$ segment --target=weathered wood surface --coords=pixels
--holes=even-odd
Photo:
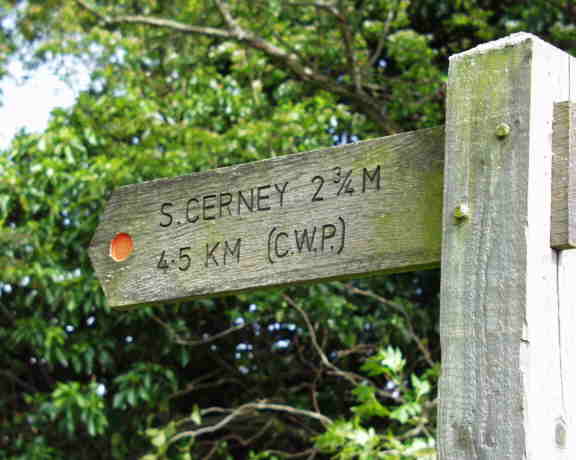
[[[230,293],[256,288],[364,275],[370,273],[419,269],[438,265],[440,258],[444,137],[442,127],[401,134],[389,137],[184,176],[121,187],[113,193],[90,247],[90,256],[110,305],[120,307]],[[134,250],[125,260],[117,262],[111,256],[122,253],[122,248],[111,251],[111,241],[119,234],[131,235]]]
[[[568,358],[561,360],[560,343],[563,337],[559,329],[557,252],[550,248],[551,226],[552,123],[554,103],[565,100],[575,93],[569,70],[574,61],[567,54],[528,34],[517,34],[452,57],[450,64],[447,111],[440,332],[442,347],[442,374],[439,387],[439,455],[441,460],[567,459],[576,457],[557,441],[558,421],[563,417],[562,392],[573,391],[563,388],[562,366]],[[455,219],[454,210],[464,202],[469,208],[468,218]]]
[[[576,247],[576,104],[565,101],[555,105],[554,120],[552,194],[552,232],[551,241],[552,247],[560,249]]]
[[[576,438],[574,431],[576,424],[576,327],[576,249],[560,251],[558,260],[559,270],[559,295],[558,314],[559,338],[558,345],[560,356],[560,372],[557,377],[560,381],[561,388],[560,401],[562,409],[561,415],[556,419],[555,442],[562,446],[565,459],[576,459]]]

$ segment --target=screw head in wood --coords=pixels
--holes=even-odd
[[[511,130],[510,126],[506,123],[502,122],[496,128],[495,132],[496,136],[500,139],[504,139],[505,138],[509,135]]]
[[[566,426],[563,420],[559,420],[556,424],[555,431],[555,438],[556,444],[557,446],[562,448],[566,446],[566,441],[567,433]]]
[[[454,216],[456,220],[460,222],[466,220],[470,218],[470,209],[468,204],[466,203],[461,203],[456,206],[456,207],[454,211]]]

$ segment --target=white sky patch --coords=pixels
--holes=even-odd
[[[107,392],[106,385],[99,383],[96,389],[96,393],[99,394],[97,395],[103,397]]]
[[[13,137],[20,129],[24,128],[29,132],[41,132],[46,128],[50,113],[55,107],[70,107],[74,102],[79,89],[87,86],[89,76],[87,70],[83,71],[79,68],[75,75],[79,80],[76,88],[72,87],[57,76],[53,68],[43,66],[32,72],[25,72],[18,61],[14,61],[7,67],[11,76],[0,81],[0,86],[2,90],[0,110],[0,148],[6,148]]]

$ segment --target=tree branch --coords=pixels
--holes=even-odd
[[[290,2],[287,6],[304,7],[313,7],[319,10],[324,10],[328,12],[338,18],[340,18],[339,13],[335,6],[331,4],[318,2]]]
[[[110,19],[109,17],[105,15],[100,12],[95,8],[90,5],[84,0],[76,0],[76,3],[79,4],[82,8],[86,10],[90,13],[95,16],[101,21],[105,23],[108,23]]]
[[[253,324],[253,322],[243,324],[229,328],[221,332],[204,339],[193,341],[184,339],[167,323],[163,321],[155,315],[151,316],[155,321],[163,326],[169,333],[173,338],[175,343],[179,344],[193,347],[208,344],[213,342],[225,336],[242,329],[249,325]]]
[[[40,391],[35,387],[35,386],[28,383],[17,376],[10,371],[8,370],[0,370],[0,375],[3,375],[10,379],[32,393],[36,393]]]
[[[396,10],[389,9],[384,26],[384,30],[382,32],[378,41],[376,49],[371,57],[368,61],[368,65],[370,68],[374,66],[377,60],[381,54],[384,47],[385,42],[388,38],[393,20],[397,18],[399,6],[398,5]]]
[[[331,370],[336,374],[344,378],[349,382],[354,385],[358,384],[362,379],[361,377],[351,373],[342,370],[329,361],[327,357],[318,343],[315,330],[308,316],[305,312],[291,297],[286,294],[283,294],[284,299],[288,302],[288,304],[297,310],[303,318],[309,331],[311,341],[314,348],[320,357],[322,364]]]
[[[221,14],[232,33],[236,36],[238,40],[243,40],[245,33],[244,31],[233,17],[227,5],[224,1],[220,0],[214,0],[220,13]]]
[[[299,409],[289,406],[277,404],[270,404],[262,402],[260,403],[255,403],[245,405],[255,409],[262,410],[268,410],[291,413],[292,414],[299,415],[315,419],[321,422],[325,426],[329,425],[333,423],[331,419],[324,415],[319,413],[301,409]]]
[[[400,396],[397,396],[387,391],[378,388],[367,378],[351,372],[344,371],[330,362],[318,343],[315,330],[308,316],[305,312],[292,298],[285,294],[283,296],[290,306],[296,309],[300,313],[304,320],[309,331],[313,347],[319,355],[323,364],[329,369],[331,374],[342,377],[353,385],[357,385],[363,382],[368,382],[373,385],[380,396],[388,398],[400,403],[405,403],[405,399]]]
[[[215,0],[220,12],[229,28],[228,30],[217,28],[185,24],[178,21],[150,16],[134,15],[106,16],[87,4],[85,0],[75,0],[81,7],[94,15],[106,25],[139,24],[168,29],[188,34],[194,34],[236,41],[261,52],[303,81],[315,84],[349,101],[360,112],[364,113],[381,128],[384,134],[390,134],[398,132],[391,121],[386,118],[379,102],[363,92],[357,92],[354,86],[339,82],[334,79],[311,68],[301,61],[296,54],[290,53],[268,41],[241,27],[232,16],[226,4],[221,0]]]
[[[228,378],[224,377],[211,382],[203,383],[207,380],[211,379],[219,374],[219,371],[214,371],[203,375],[197,379],[194,380],[189,383],[182,389],[173,393],[169,397],[169,399],[174,399],[194,391],[198,391],[210,388],[213,388],[227,384],[234,384],[238,385],[241,383],[237,380],[232,378]]]
[[[106,25],[138,24],[170,29],[176,31],[191,34],[197,34],[212,37],[231,39],[235,38],[232,33],[225,30],[209,27],[191,25],[185,24],[181,22],[168,19],[150,16],[136,15],[129,15],[107,16],[88,4],[85,0],[75,0],[81,7],[95,16]]]
[[[298,458],[308,456],[308,459],[313,459],[319,451],[317,448],[311,448],[304,451],[295,453],[291,453],[277,450],[273,450],[267,449],[266,452],[273,455],[279,455],[285,458]]]
[[[351,71],[355,89],[357,93],[361,94],[363,93],[361,73],[358,67],[354,47],[354,35],[346,16],[342,10],[344,6],[342,1],[340,1],[339,6],[340,10],[336,16],[339,26],[345,51],[346,58]]]
[[[238,417],[254,410],[267,410],[283,412],[299,415],[315,419],[319,421],[325,426],[333,423],[331,419],[319,413],[295,408],[289,406],[277,404],[271,404],[264,402],[258,402],[254,403],[249,403],[238,407],[216,424],[194,430],[188,430],[180,432],[171,438],[170,443],[174,442],[186,437],[196,437],[217,431],[225,427]],[[215,407],[202,411],[203,415],[214,411]],[[226,411],[224,408],[222,411]]]
[[[376,300],[384,305],[391,307],[399,313],[405,318],[408,329],[408,331],[422,353],[428,365],[432,368],[435,364],[428,348],[422,341],[415,331],[409,316],[403,307],[392,301],[376,294],[373,292],[360,289],[355,287],[350,284],[346,284],[345,287],[349,292],[371,298]]]
[[[264,424],[263,428],[259,430],[256,434],[249,438],[245,439],[241,436],[237,434],[233,433],[223,436],[219,438],[219,442],[231,440],[235,440],[241,445],[245,447],[249,446],[254,442],[263,436],[266,431],[274,424],[274,419],[270,419]],[[208,454],[205,458],[209,458],[214,454],[211,454],[212,450]],[[218,442],[215,444],[218,445]]]

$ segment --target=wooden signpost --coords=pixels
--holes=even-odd
[[[115,307],[179,300],[264,287],[356,276],[371,273],[425,268],[437,265],[440,259],[444,141],[443,129],[429,129],[323,150],[123,187],[113,193],[91,245],[90,255],[110,304]],[[124,257],[114,256],[122,248],[130,249]]]
[[[450,59],[446,127],[412,132],[364,142],[174,178],[123,187],[113,193],[90,247],[90,255],[111,307],[119,308],[232,293],[251,289],[442,266],[441,308],[442,374],[439,390],[438,452],[440,460],[576,459],[576,256],[576,194],[576,90],[576,59],[531,35],[522,33],[480,46]]]

